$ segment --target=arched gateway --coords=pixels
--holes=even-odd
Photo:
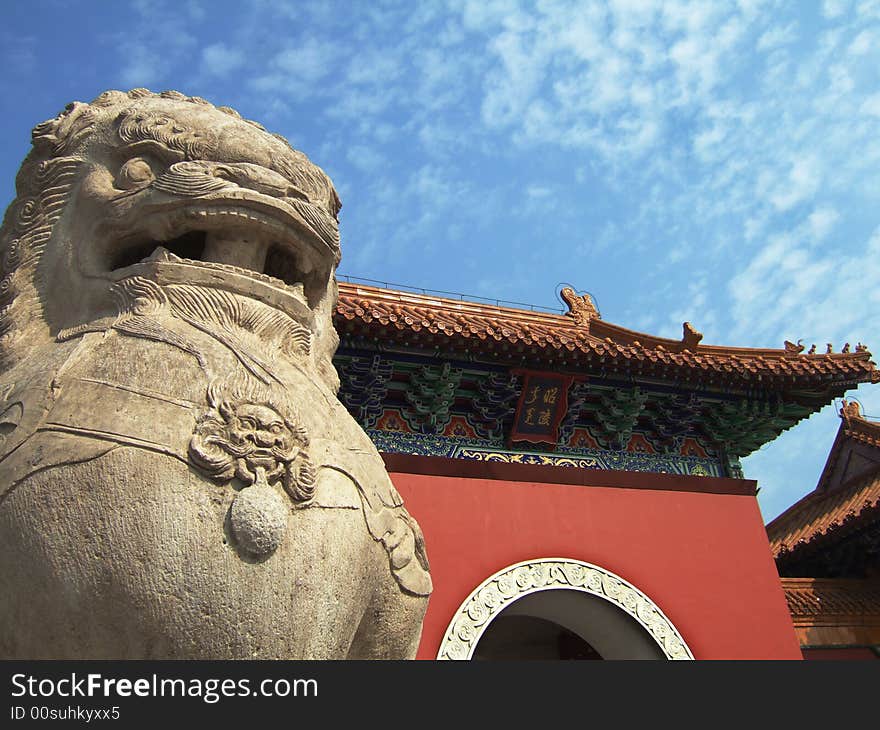
[[[521,658],[693,659],[693,655],[679,632],[651,599],[626,580],[599,566],[568,558],[542,558],[514,564],[499,571],[480,584],[462,604],[450,623],[438,652],[438,658],[451,660]]]

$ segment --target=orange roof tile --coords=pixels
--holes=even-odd
[[[880,620],[880,582],[857,579],[782,578],[780,578],[791,615],[795,622],[806,621],[813,623],[817,617],[829,618],[833,616],[861,616],[872,615]]]
[[[858,480],[847,488],[824,493],[813,491],[770,523],[767,527],[771,547],[774,557],[793,551],[802,545],[843,534],[880,516],[880,473],[875,473],[872,477]]]
[[[802,347],[787,343],[784,349],[733,348],[699,344],[702,335],[685,322],[682,340],[665,339],[630,330],[601,320],[591,305],[575,306],[566,314],[544,313],[340,282],[336,314],[339,333],[355,333],[399,344],[487,354],[499,359],[520,360],[524,358],[562,369],[581,369],[595,366],[632,375],[672,378],[684,377],[718,384],[726,382],[773,385],[793,385],[826,388],[850,387],[863,382],[880,382],[880,376],[866,347],[860,345],[851,353],[848,344],[841,353],[805,354]]]

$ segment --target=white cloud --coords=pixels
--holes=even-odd
[[[849,45],[848,52],[853,55],[861,56],[866,55],[877,48],[877,36],[875,30],[866,30],[859,33]]]
[[[818,242],[826,238],[840,219],[840,214],[833,208],[828,206],[824,206],[815,209],[808,217],[807,222],[813,239]]]
[[[115,35],[119,55],[122,60],[118,73],[122,85],[131,87],[146,86],[158,86],[171,76],[177,65],[190,57],[197,43],[195,37],[162,0],[138,0],[133,5],[135,29]]]
[[[682,242],[672,247],[667,254],[666,259],[669,264],[676,264],[687,259],[691,252],[691,247],[686,243]]]
[[[860,113],[877,117],[880,117],[880,93],[875,93],[864,100],[860,107]]]
[[[187,0],[183,7],[188,17],[195,22],[203,22],[207,14],[205,6],[197,0]]]
[[[273,56],[269,65],[271,71],[253,79],[250,84],[256,91],[281,93],[295,97],[314,96],[326,92],[325,81],[335,69],[343,50],[336,44],[322,39],[308,37],[289,42]]]
[[[793,43],[797,38],[797,28],[796,24],[792,23],[783,27],[780,26],[772,27],[760,36],[757,43],[757,49],[764,51],[769,50]]]
[[[120,71],[120,77],[123,85],[127,87],[150,87],[155,85],[163,79],[167,72],[167,62],[162,53],[145,47],[133,49],[129,54],[125,64]]]
[[[713,126],[700,132],[694,137],[693,146],[696,153],[704,160],[714,156],[714,152],[723,142],[728,132],[726,125],[716,122]]]
[[[529,185],[526,189],[526,193],[529,198],[538,199],[547,198],[553,194],[553,189],[547,186],[535,185]]]
[[[328,75],[338,54],[338,49],[333,43],[313,38],[308,38],[303,41],[291,45],[277,54],[272,63],[282,72],[295,75],[308,81],[320,80]]]
[[[201,69],[203,73],[215,76],[225,76],[241,67],[244,63],[245,57],[243,51],[229,47],[223,43],[218,43],[203,48],[201,55]]]
[[[870,256],[880,255],[880,227],[878,227],[869,239],[867,245],[867,251]]]
[[[380,154],[374,148],[363,145],[356,145],[349,148],[347,155],[347,159],[354,165],[363,171],[369,173],[374,173],[380,169],[385,161],[384,157]]]
[[[462,23],[467,30],[484,30],[508,23],[516,26],[520,12],[517,3],[512,3],[507,0],[465,0],[462,9]]]
[[[856,12],[860,17],[875,20],[880,19],[880,0],[860,0],[856,7]]]
[[[343,123],[353,123],[357,120],[377,120],[384,114],[392,100],[392,97],[367,91],[360,91],[352,89],[343,94],[338,94],[331,105],[324,110],[325,116]],[[314,86],[299,86],[300,82],[294,82],[295,85],[288,87],[288,93],[295,94],[314,94],[320,90]],[[286,80],[282,79],[279,83],[286,84]]]
[[[690,276],[684,295],[679,297],[680,308],[672,312],[667,319],[667,324],[661,333],[666,337],[677,339],[681,337],[683,322],[687,321],[703,333],[706,342],[718,342],[717,313],[711,305],[709,294],[711,289],[709,277],[695,272]]]
[[[786,211],[801,202],[811,197],[819,187],[821,176],[820,162],[814,157],[804,157],[793,162],[785,180],[779,182],[776,186],[775,191],[771,193],[771,202],[777,210]]]
[[[880,313],[875,302],[877,298],[875,284],[880,276],[880,227],[850,254],[842,254],[839,250],[817,248],[807,249],[800,245],[801,240],[817,232],[826,235],[839,217],[836,211],[822,208],[813,213],[791,231],[774,237],[730,281],[729,289],[734,301],[735,337],[746,337],[747,333],[766,344],[780,343],[783,338],[796,338],[791,328],[798,329],[797,335],[815,343],[832,342],[839,349],[846,340],[852,343],[880,331]]]
[[[413,191],[424,199],[428,200],[439,209],[447,206],[454,193],[454,186],[440,167],[433,165],[425,165],[413,174],[410,179]]]
[[[824,16],[829,19],[834,19],[843,15],[847,10],[850,4],[848,0],[824,0],[822,10]]]
[[[401,70],[398,60],[388,53],[384,53],[376,49],[362,49],[352,55],[345,72],[347,81],[354,85],[380,88],[387,87],[400,78]],[[325,51],[326,56],[321,60],[323,64],[329,63],[333,55],[333,51]]]

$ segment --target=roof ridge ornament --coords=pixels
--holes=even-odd
[[[797,343],[793,343],[787,340],[784,341],[784,348],[787,353],[795,354],[799,354],[804,350],[804,346],[802,343],[802,339],[798,339]]]
[[[695,329],[691,324],[691,323],[687,321],[683,323],[683,334],[682,341],[683,349],[688,350],[695,350],[699,344],[703,337],[703,334]]]
[[[599,312],[593,301],[589,293],[579,294],[571,287],[566,286],[561,289],[560,295],[568,306],[569,310],[566,314],[574,319],[576,324],[584,327],[588,327],[592,319],[601,319]]]
[[[861,419],[862,417],[860,406],[857,401],[849,401],[844,398],[840,412],[840,416],[845,420],[856,419]]]

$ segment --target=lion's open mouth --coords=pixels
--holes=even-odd
[[[216,205],[217,200],[213,205],[191,205],[171,211],[157,224],[150,225],[148,232],[130,236],[115,244],[109,258],[109,270],[122,278],[136,273],[145,265],[166,265],[182,264],[219,273],[202,281],[222,286],[224,277],[218,272],[227,272],[226,285],[245,277],[281,290],[312,310],[324,295],[330,274],[328,262],[322,262],[320,254],[309,240],[313,234],[265,212],[242,205]]]

